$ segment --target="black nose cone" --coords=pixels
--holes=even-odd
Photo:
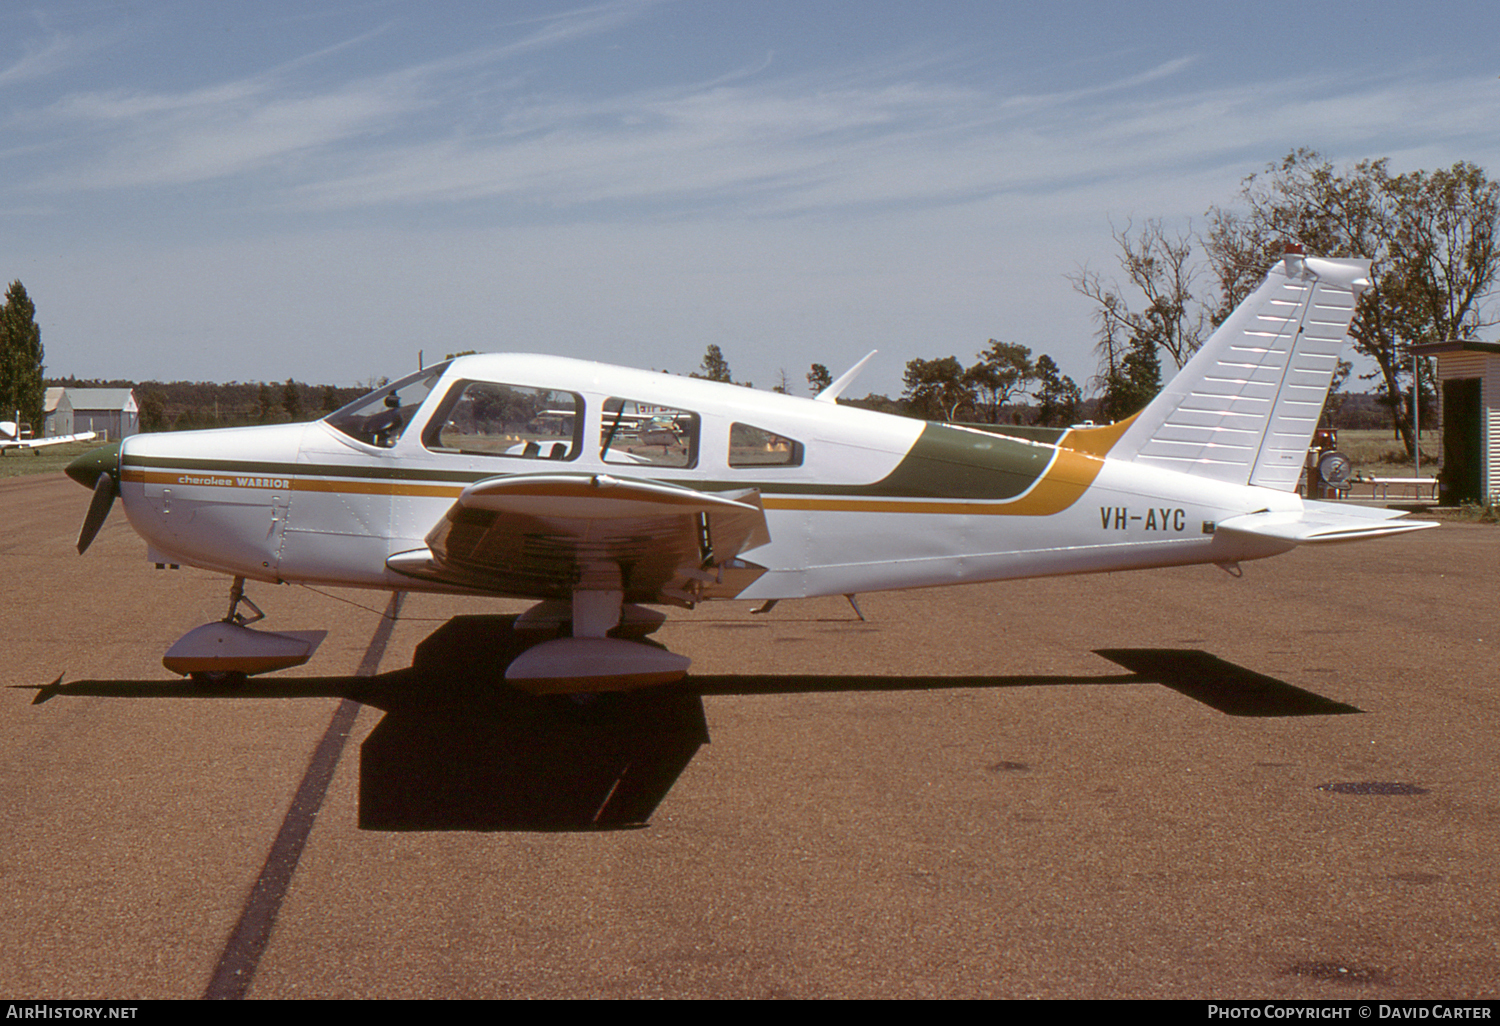
[[[121,443],[116,443],[97,448],[79,457],[69,464],[65,472],[71,479],[87,488],[93,489],[100,475],[108,474],[118,482]]]

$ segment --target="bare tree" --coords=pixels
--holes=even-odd
[[[1090,385],[1101,393],[1101,414],[1114,419],[1129,415],[1144,406],[1160,389],[1162,352],[1180,369],[1200,346],[1212,323],[1209,309],[1193,295],[1200,272],[1193,259],[1193,238],[1187,233],[1170,234],[1160,219],[1148,219],[1137,233],[1133,224],[1111,231],[1119,251],[1118,263],[1140,307],[1134,311],[1125,287],[1086,268],[1070,277],[1074,290],[1094,303],[1099,341],[1096,346],[1100,369]]]
[[[1071,277],[1075,290],[1097,303],[1102,336],[1107,335],[1118,341],[1148,338],[1180,368],[1200,346],[1211,321],[1208,312],[1193,295],[1199,271],[1193,260],[1193,243],[1190,233],[1170,234],[1159,219],[1149,219],[1137,234],[1132,223],[1122,230],[1112,228],[1112,234],[1119,250],[1118,263],[1126,278],[1142,300],[1139,312],[1132,311],[1121,285],[1086,269]]]

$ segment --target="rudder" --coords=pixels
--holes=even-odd
[[[1218,328],[1182,370],[1132,422],[1108,455],[1155,465],[1229,483],[1255,485],[1285,491],[1295,490],[1360,294],[1368,285],[1369,261],[1310,258],[1290,245],[1285,257],[1273,267],[1262,284]]]

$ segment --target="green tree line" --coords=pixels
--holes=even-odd
[[[184,430],[314,420],[368,392],[368,388],[305,384],[290,379],[282,383],[252,382],[217,383],[178,381],[171,382],[66,378],[48,379],[45,385],[78,388],[133,388],[143,431]]]

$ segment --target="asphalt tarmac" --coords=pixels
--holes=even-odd
[[[843,599],[784,602],[763,616],[733,601],[673,615],[655,639],[695,660],[686,686],[583,705],[520,695],[493,681],[517,643],[509,628],[520,603],[250,585],[270,629],[330,631],[312,663],[235,688],[197,688],[162,669],[161,654],[186,630],[225,614],[228,580],[195,570],[155,571],[118,510],[84,558],[72,549],[89,495],[63,478],[0,482],[0,887],[0,996],[17,998],[588,997],[1493,998],[1500,989],[1499,528],[1455,523],[1403,538],[1306,550],[1245,566],[1242,579],[1205,567],[860,596],[863,623]]]

